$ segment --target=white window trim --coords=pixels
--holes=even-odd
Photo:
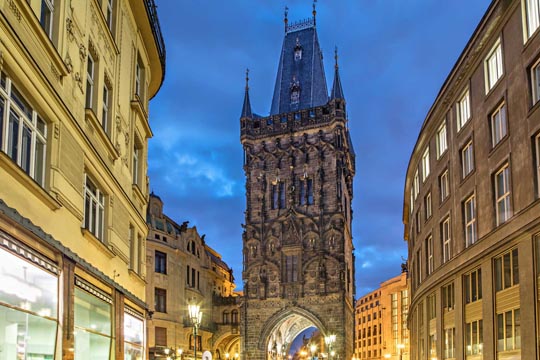
[[[530,73],[530,77],[532,94],[531,95],[532,105],[535,105],[539,100],[540,102],[540,58],[531,66]]]
[[[540,26],[540,0],[522,0],[522,13],[523,25],[524,43],[526,43],[537,31]],[[528,16],[531,14],[533,15],[532,22],[530,20],[532,19]],[[533,11],[528,11],[531,9],[531,4],[533,7]]]
[[[443,263],[445,263],[450,260],[452,255],[451,243],[451,239],[450,230],[451,232],[450,223],[450,217],[448,217],[442,222],[441,229],[441,236],[443,244]]]
[[[508,163],[501,168],[496,172],[494,184],[495,188],[495,197],[496,201],[495,205],[496,213],[496,221],[498,226],[504,223],[509,220],[512,216],[511,212],[510,195],[511,190],[510,183],[510,172]],[[503,187],[503,193],[501,194],[498,193],[499,183],[499,175],[502,175]],[[499,204],[504,202],[505,206],[505,210],[504,214],[499,213]]]
[[[424,183],[430,173],[430,153],[429,144],[422,155],[422,180]]]
[[[434,270],[434,258],[433,239],[432,235],[429,235],[427,240],[427,244],[428,250],[427,248],[428,254],[428,270],[427,268],[428,275],[432,274]]]
[[[48,26],[49,28],[47,29],[43,28],[48,37],[52,40],[53,31],[54,15],[55,17],[54,10],[54,0],[42,0],[41,3],[41,7],[45,6],[47,9],[49,13],[48,17],[50,17]],[[40,14],[40,22],[42,21],[41,16]],[[43,13],[43,9],[41,9],[41,13]]]
[[[494,147],[506,136],[508,132],[507,121],[507,114],[506,103],[502,102],[490,115],[490,121],[491,133],[492,147]]]
[[[488,54],[484,62],[484,73],[486,89],[486,94],[488,94],[496,85],[503,76],[504,74],[504,65],[501,38],[498,38]]]
[[[84,206],[84,210],[83,227],[87,229],[91,233],[98,239],[104,243],[105,213],[105,195],[96,184],[87,174],[85,174],[84,199],[85,204]],[[87,198],[90,200],[91,204],[95,205],[96,212],[88,214],[86,212],[86,204]],[[89,181],[93,184],[96,189],[97,195],[93,194],[88,187],[88,183]],[[86,227],[87,218],[89,215],[89,227]]]
[[[470,94],[468,87],[462,94],[459,99],[456,105],[457,121],[457,131],[459,132],[471,118]]]
[[[437,159],[441,159],[439,158],[446,152],[447,148],[447,138],[446,125],[446,121],[444,120],[437,131],[436,135]]]
[[[94,59],[90,52],[88,52],[87,61],[87,80],[86,93],[87,91],[86,98],[86,108],[91,109],[93,109],[94,95],[94,89],[95,85],[94,81],[95,73],[95,64],[96,64]],[[89,62],[91,62],[91,67],[89,70]]]
[[[448,169],[447,169],[441,174],[440,179],[440,185],[439,183],[440,188],[440,192],[441,202],[448,198],[449,194],[449,176]],[[445,192],[443,192],[443,189],[445,189]]]
[[[471,139],[464,147],[463,147],[461,152],[462,154],[462,177],[464,178],[468,176],[474,169],[474,152],[473,143]]]
[[[476,231],[476,204],[475,195],[472,195],[466,199],[464,203],[465,208],[464,213],[465,232],[466,248],[472,245],[476,242],[477,238]],[[472,238],[468,237],[469,232],[467,231],[469,227],[472,229],[471,233]],[[468,214],[468,209],[472,210],[470,214]],[[472,207],[471,207],[467,204],[472,204]]]
[[[427,220],[427,219],[431,218],[432,214],[432,201],[431,192],[428,192],[425,197],[425,206],[426,212],[425,214],[426,218],[426,222]]]
[[[414,176],[414,195],[414,199],[415,201],[419,193],[419,178],[418,169],[416,169]]]

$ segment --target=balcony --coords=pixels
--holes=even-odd
[[[158,51],[164,78],[165,74],[166,53],[164,40],[161,31],[159,21],[157,14],[155,2],[154,0],[145,0],[144,2],[146,10],[152,30],[153,34],[157,47]]]

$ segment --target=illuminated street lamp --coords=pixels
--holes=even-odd
[[[202,320],[202,313],[200,310],[200,306],[195,304],[189,304],[188,309],[189,317],[192,323],[193,330],[194,348],[194,359],[197,360],[197,332]]]
[[[384,355],[384,358],[388,359],[391,358],[391,354],[387,353]]]
[[[314,356],[317,349],[317,346],[314,344],[313,343],[310,347],[310,351],[312,356],[312,360],[316,359],[315,358],[315,356]]]
[[[398,344],[397,347],[399,351],[399,360],[402,360],[403,350],[405,347],[405,345],[403,344]]]
[[[334,350],[333,349],[333,344],[334,344],[336,340],[336,336],[335,334],[331,334],[331,335],[325,337],[325,342],[329,349],[329,355],[333,358],[335,354]]]

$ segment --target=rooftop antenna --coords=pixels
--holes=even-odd
[[[285,33],[287,32],[288,22],[288,12],[289,8],[286,6],[285,5],[284,16],[284,21]]]
[[[312,10],[313,18],[313,22],[315,26],[316,24],[316,15],[317,11],[316,10],[316,6],[317,0],[313,0],[313,12]]]

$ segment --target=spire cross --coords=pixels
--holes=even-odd
[[[338,69],[338,49],[336,45],[335,50],[335,57],[334,55],[335,61],[335,68]]]
[[[249,90],[249,85],[248,87],[249,81],[249,68],[246,68],[246,88],[245,86],[246,91]]]
[[[284,17],[285,33],[287,32],[288,20],[288,10],[289,10],[287,6],[285,6]]]
[[[313,0],[313,10],[312,12],[313,16],[313,20],[315,26],[316,24],[316,15],[317,11],[316,10],[316,6],[317,0]]]

